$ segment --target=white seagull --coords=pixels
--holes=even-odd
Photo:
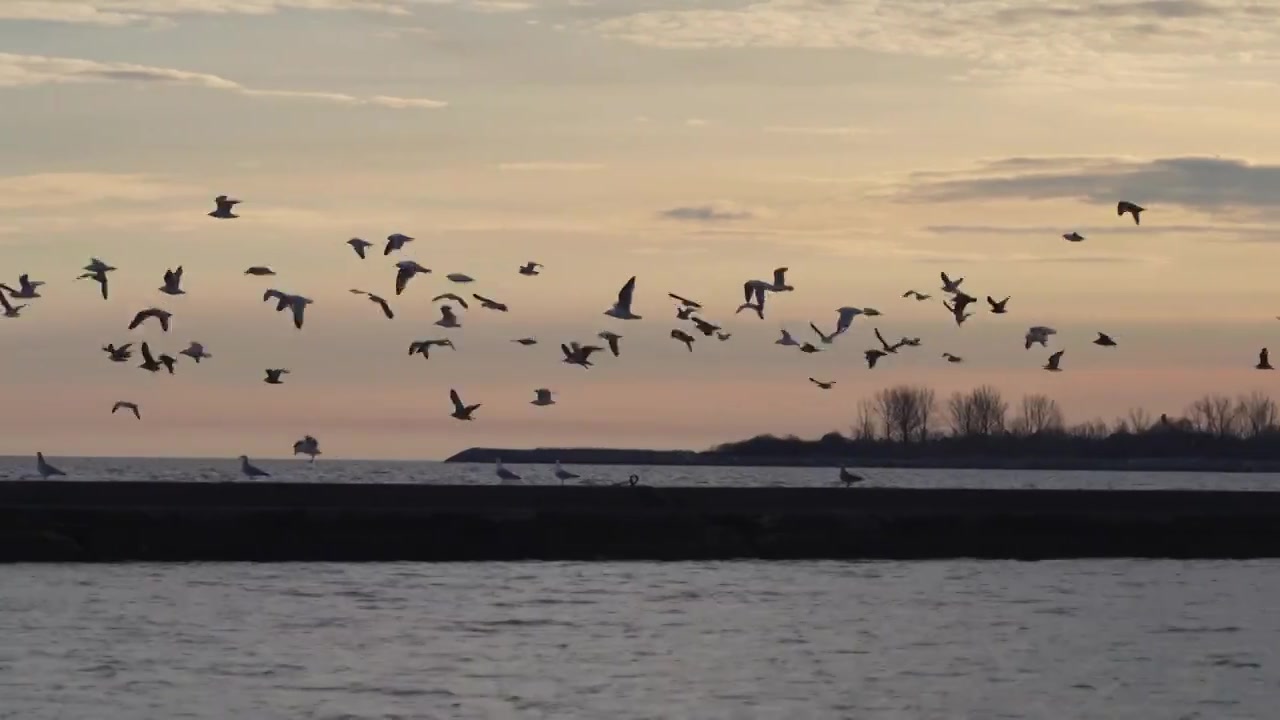
[[[212,355],[207,352],[202,344],[196,341],[190,341],[189,347],[178,352],[191,358],[197,363],[202,359],[212,358]]]
[[[140,420],[140,411],[138,405],[132,402],[124,401],[116,401],[111,410],[111,414],[115,414],[119,409],[123,408],[132,411],[136,418]]]
[[[555,404],[555,400],[552,399],[552,391],[545,388],[540,388],[535,390],[536,398],[529,403],[538,406],[546,406]]]
[[[249,478],[266,477],[270,477],[270,473],[263,470],[250,463],[249,458],[242,454],[239,458],[241,465],[240,470],[242,474]]]
[[[220,219],[232,219],[240,217],[232,212],[234,206],[242,202],[237,199],[232,199],[225,195],[220,195],[215,198],[216,209],[208,214],[209,216]]]
[[[47,479],[51,476],[64,476],[67,474],[46,462],[42,453],[37,451],[37,470],[42,479]]]
[[[1038,343],[1047,348],[1047,342],[1050,336],[1056,334],[1056,330],[1052,328],[1043,326],[1034,326],[1029,328],[1024,337],[1024,341],[1025,349],[1029,349],[1032,344]]]
[[[632,312],[632,304],[636,281],[636,276],[632,276],[624,286],[620,290],[616,303],[610,308],[604,312],[605,315],[623,320],[635,320],[642,319],[642,316],[637,315]]]
[[[846,306],[837,309],[838,317],[836,329],[833,335],[840,335],[847,331],[856,317],[865,314],[864,310],[861,308]]]
[[[302,440],[296,441],[293,445],[293,454],[305,454],[310,456],[310,462],[314,463],[315,457],[321,453],[318,445],[318,441],[314,436],[306,435]]]
[[[403,249],[406,243],[414,240],[415,238],[398,233],[387,236],[387,242],[384,248],[384,256],[396,251]]]

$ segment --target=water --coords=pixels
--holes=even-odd
[[[1155,472],[860,468],[856,471],[868,479],[867,486],[927,487],[1111,489],[1221,489],[1259,491],[1280,489],[1280,473]],[[492,464],[421,462],[329,460],[321,458],[314,465],[302,460],[253,460],[255,464],[271,473],[273,480],[293,482],[497,484]],[[565,467],[583,476],[583,482],[603,484],[625,481],[634,472],[647,484],[657,486],[691,485],[700,486],[830,486],[838,483],[836,468],[798,468],[574,465]],[[53,464],[68,473],[70,479],[110,481],[130,480],[195,481],[243,481],[237,459],[85,458],[47,458]],[[36,469],[33,457],[0,457],[0,480],[32,477]],[[512,464],[506,467],[523,476],[526,483],[558,484],[551,465]]]
[[[27,720],[409,719],[534,718],[577,719],[934,719],[1270,719],[1280,691],[1280,562],[1070,561],[1036,563],[947,561],[904,563],[598,563],[5,566],[0,572],[0,718]]]

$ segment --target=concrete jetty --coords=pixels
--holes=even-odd
[[[13,481],[0,483],[0,562],[233,561],[350,561],[829,559],[926,559],[959,558],[1026,559],[1133,557],[1160,558],[1280,558],[1280,492],[930,489],[876,488],[489,486],[389,484]]]

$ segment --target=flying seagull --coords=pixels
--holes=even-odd
[[[847,331],[856,317],[865,313],[861,308],[846,306],[837,309],[838,317],[836,329],[834,335],[839,335]]]
[[[717,332],[716,335],[717,339],[721,341],[727,341],[733,334],[729,332]]]
[[[963,277],[952,280],[945,272],[941,272],[940,276],[943,284],[941,288],[944,292],[953,293],[960,292],[960,285],[965,281]]]
[[[431,300],[434,302],[445,300],[450,300],[458,304],[465,309],[469,308],[468,302],[465,299],[458,295],[453,293],[445,293],[436,296]]]
[[[447,305],[440,306],[441,314],[441,318],[433,324],[447,328],[457,328],[461,326],[451,306]]]
[[[119,347],[109,343],[101,349],[108,354],[111,361],[116,362],[125,362],[131,358],[132,354],[130,350],[132,343],[127,343]]]
[[[52,476],[64,476],[67,474],[46,462],[42,453],[37,451],[37,470],[42,479],[47,479]]]
[[[794,287],[786,283],[785,279],[785,275],[790,268],[784,267],[778,267],[773,272],[773,280],[772,285],[769,289],[774,292],[785,292],[794,290]]]
[[[374,243],[358,238],[351,238],[346,242],[354,251],[360,259],[366,259],[366,252],[367,248],[372,246]]]
[[[170,295],[176,295],[185,294],[185,291],[181,289],[180,285],[183,272],[183,267],[179,266],[174,270],[166,270],[164,277],[164,283],[159,289],[160,292]]]
[[[676,317],[680,320],[688,320],[697,310],[697,308],[683,306],[676,309]]]
[[[266,266],[252,266],[244,271],[244,275],[263,276],[272,276],[276,275],[275,271]]]
[[[944,300],[943,304],[946,309],[951,312],[955,320],[957,326],[961,326],[965,320],[974,313],[964,313],[965,304],[959,303],[953,305]]]
[[[166,354],[162,354],[157,358],[153,356],[147,342],[143,342],[140,349],[143,359],[143,363],[139,367],[154,373],[159,371],[163,367],[167,369],[169,374],[174,374],[174,367],[176,363],[176,359]]]
[[[904,298],[912,297],[918,301],[922,301],[930,299],[932,295],[924,294],[914,290],[909,290],[901,296]]]
[[[592,366],[589,358],[592,353],[602,350],[599,346],[585,345],[580,345],[577,341],[573,341],[568,344],[561,344],[561,350],[565,357],[562,362],[579,365],[586,369]]]
[[[241,466],[240,470],[242,474],[249,478],[266,477],[271,477],[269,473],[251,464],[247,456],[242,455],[238,458],[241,462]]]
[[[450,389],[450,398],[454,408],[451,417],[460,420],[465,420],[469,421],[474,419],[472,416],[475,410],[482,406],[480,404],[468,405],[464,405],[458,393],[455,389]]]
[[[288,369],[280,368],[274,369],[265,369],[265,375],[264,382],[268,384],[282,384],[283,382],[281,376],[290,372]]]
[[[679,341],[685,344],[689,352],[693,351],[692,345],[695,340],[695,338],[683,330],[679,329],[674,329],[670,331],[670,337]]]
[[[1117,344],[1107,333],[1098,332],[1098,338],[1093,341],[1093,344],[1101,346],[1116,346]]]
[[[303,296],[284,293],[275,289],[268,289],[263,296],[264,303],[272,298],[277,299],[277,312],[289,308],[292,312],[295,327],[299,330],[303,328],[305,307],[314,301]]]
[[[987,296],[987,300],[991,308],[991,312],[994,314],[1003,314],[1007,313],[1006,306],[1011,297],[1008,297],[998,302],[990,296]]]
[[[834,332],[830,334],[825,334],[811,321],[810,327],[818,336],[820,340],[824,344],[830,344],[834,342],[835,337],[840,333]]]
[[[220,219],[232,219],[240,217],[232,212],[234,206],[242,202],[236,199],[232,199],[225,195],[220,195],[215,198],[216,209],[208,214],[209,216]]]
[[[475,293],[471,296],[481,303],[481,307],[502,312],[508,312],[508,306],[504,304]]]
[[[606,341],[610,350],[615,357],[620,356],[619,342],[622,336],[611,331],[605,330],[597,334],[597,337]]]
[[[642,317],[633,313],[631,308],[636,282],[636,276],[632,276],[622,288],[619,293],[616,303],[604,312],[605,315],[623,320],[635,320],[642,319]]]
[[[124,401],[116,401],[111,410],[112,415],[118,410],[122,408],[132,411],[136,418],[140,421],[140,411],[138,405],[132,402]]]
[[[1270,370],[1274,369],[1269,360],[1269,354],[1268,349],[1264,347],[1259,351],[1259,361],[1255,368],[1261,370]]]
[[[302,440],[296,441],[293,445],[293,454],[305,454],[310,456],[310,462],[314,463],[316,455],[322,454],[318,445],[318,441],[314,436],[306,435]]]
[[[406,243],[414,240],[415,238],[398,233],[387,236],[387,242],[384,248],[384,256],[396,251],[403,249]]]
[[[20,316],[20,311],[28,305],[24,304],[14,306],[3,293],[0,293],[0,305],[3,309],[3,315],[7,318],[16,318]]]
[[[93,257],[87,265],[83,267],[83,270],[90,272],[108,272],[116,270],[117,268],[106,263],[98,258]]]
[[[369,292],[357,289],[352,289],[349,291],[353,294],[364,295],[371,301],[380,306],[385,316],[389,319],[394,319],[394,313],[385,299],[379,296]]]
[[[77,277],[77,280],[82,279],[91,279],[99,283],[102,296],[104,300],[108,299],[108,281],[107,272],[100,270],[83,273]]]
[[[429,359],[429,348],[433,346],[447,346],[456,351],[456,347],[450,339],[430,339],[426,340],[414,341],[409,344],[408,355],[419,354],[423,355],[424,359]]]
[[[1080,242],[1086,239],[1081,235],[1077,232],[1073,231],[1062,235],[1063,238],[1070,242]]]
[[[793,338],[789,331],[784,328],[780,330],[781,334],[780,339],[776,340],[774,344],[786,346],[798,346],[801,344]]]
[[[474,282],[474,278],[463,273],[451,273],[446,275],[446,279],[456,283],[469,283]]]
[[[822,352],[818,347],[809,342],[805,342],[799,347],[800,351],[807,354],[811,354],[815,353]]]
[[[1060,362],[1065,350],[1059,350],[1050,356],[1047,363],[1043,367],[1043,369],[1054,372],[1058,372],[1061,371]]]
[[[555,404],[555,400],[552,399],[552,391],[545,388],[540,388],[535,390],[535,399],[529,402],[536,406],[546,406]]]
[[[192,358],[198,364],[201,359],[211,358],[213,356],[207,352],[202,344],[195,341],[191,341],[188,348],[180,351],[179,353]]]
[[[19,288],[16,290],[5,284],[0,284],[0,288],[9,293],[10,297],[16,299],[32,299],[41,297],[37,290],[38,287],[44,284],[44,281],[31,281],[27,273],[20,275],[18,280]]]
[[[898,346],[889,344],[884,338],[878,328],[874,328],[874,335],[880,343],[884,352],[891,354],[896,354]]]
[[[1057,334],[1055,329],[1043,326],[1034,326],[1029,328],[1024,337],[1026,350],[1030,348],[1032,344],[1038,343],[1047,348],[1047,342],[1050,335]]]
[[[518,343],[524,346],[529,346],[537,344],[536,338],[530,337],[524,337],[526,338],[513,339],[512,342]]]
[[[539,263],[531,261],[520,267],[518,271],[521,275],[530,276],[535,276],[540,274],[538,268],[544,267]]]
[[[809,377],[809,381],[814,384],[821,389],[826,390],[831,389],[837,381],[819,381],[812,377]]]
[[[950,353],[943,352],[941,356],[949,362],[952,363],[958,363],[963,362],[963,358]]]
[[[396,287],[396,295],[402,294],[407,284],[416,274],[423,273],[430,273],[431,270],[412,260],[405,260],[395,263],[398,269],[395,283]]]
[[[668,293],[669,297],[675,300],[685,307],[697,309],[701,309],[703,306],[697,302],[673,293]]]
[[[1117,203],[1117,216],[1123,216],[1126,212],[1130,213],[1136,225],[1140,224],[1140,213],[1146,209],[1134,203],[1122,200]]]
[[[694,325],[703,335],[708,337],[712,336],[714,332],[720,330],[720,326],[716,325],[696,316],[689,318]]]
[[[137,312],[128,326],[129,330],[135,329],[148,318],[154,318],[158,320],[164,333],[169,331],[169,322],[172,314],[164,310],[153,307]]]
[[[863,352],[869,369],[873,369],[880,358],[884,357],[889,354],[879,349],[870,349]]]

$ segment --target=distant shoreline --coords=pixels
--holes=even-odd
[[[1106,471],[1255,473],[1280,473],[1280,460],[1219,457],[1156,457],[1144,458],[959,456],[945,457],[850,457],[816,454],[800,457],[751,456],[686,450],[663,450],[596,448],[544,448],[522,449],[477,447],[464,450],[446,459],[446,463],[491,463],[499,459],[508,464],[550,464],[559,461],[564,464],[590,465],[707,466],[732,467],[862,467],[989,470]]]

